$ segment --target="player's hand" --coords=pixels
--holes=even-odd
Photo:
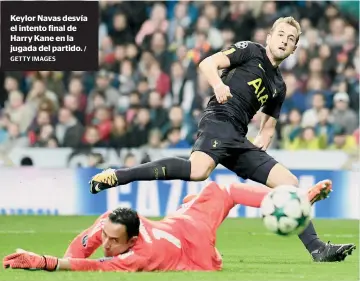
[[[271,138],[268,138],[261,135],[257,135],[254,140],[253,143],[256,146],[262,150],[266,151],[266,150],[270,144],[271,142]]]
[[[3,259],[3,266],[6,270],[8,268],[17,269],[21,269],[42,270],[53,271],[57,268],[58,260],[56,257],[46,256],[41,256],[37,254],[19,249],[16,253],[11,254],[7,256]]]
[[[227,102],[229,99],[233,97],[230,91],[230,88],[226,85],[222,83],[220,83],[213,88],[217,101],[222,104]]]

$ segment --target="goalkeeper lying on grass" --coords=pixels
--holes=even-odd
[[[3,261],[4,268],[23,269],[34,269],[52,271],[61,270],[84,271],[156,271],[187,270],[207,271],[222,270],[222,258],[215,246],[216,231],[231,209],[237,204],[255,207],[259,207],[263,198],[271,189],[264,187],[258,187],[250,188],[242,184],[233,184],[228,187],[219,186],[214,182],[210,182],[201,192],[182,205],[176,212],[160,221],[152,221],[138,215],[136,211],[126,208],[118,208],[99,217],[92,226],[80,234],[71,242],[63,258],[44,256],[22,250],[5,257]],[[316,193],[312,188],[308,194],[310,202],[315,202],[314,198],[319,198],[320,191],[331,190],[331,181],[323,181]],[[99,246],[103,247],[105,257],[101,259],[87,259]],[[342,259],[344,251],[333,251],[333,260]],[[356,247],[352,244],[340,245],[347,248],[346,254],[350,253]],[[329,255],[328,248],[324,248],[318,254],[325,253]],[[332,249],[338,246],[332,245]]]

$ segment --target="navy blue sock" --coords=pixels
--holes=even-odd
[[[320,248],[324,243],[319,239],[312,223],[313,222],[310,222],[306,229],[299,235],[299,237],[306,248],[309,252],[310,253]]]
[[[118,181],[118,185],[123,185],[129,183],[133,181],[140,181],[163,180],[174,180],[176,179],[188,181],[190,180],[191,168],[191,161],[182,158],[173,157],[169,158],[166,158],[151,162],[139,165],[135,167],[124,169],[119,169],[115,171]]]

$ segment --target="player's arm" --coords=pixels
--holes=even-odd
[[[124,254],[117,257],[109,258],[105,258],[97,260],[89,259],[74,258],[62,259],[58,259],[57,270],[78,271],[118,271],[135,272],[141,270],[144,266],[144,259],[130,252],[130,256],[127,256],[123,259],[120,257],[128,254]]]
[[[66,270],[71,271],[133,271],[131,272],[139,271],[145,268],[147,259],[141,256],[136,255],[133,251],[114,257],[100,259],[96,260],[81,258],[59,258],[51,256],[44,256],[31,252],[21,250],[7,256],[3,259],[3,265],[5,269],[9,268],[16,269],[34,269],[50,271]]]
[[[275,129],[277,122],[277,120],[273,117],[269,115],[264,113],[260,113],[261,115],[261,119],[260,128],[258,134],[254,140],[253,144],[259,147],[264,150],[266,150],[269,146],[275,134]]]
[[[232,45],[228,48],[214,54],[206,58],[199,64],[199,68],[204,75],[207,79],[210,85],[214,88],[218,85],[223,83],[219,75],[218,70],[231,67],[235,67],[244,63],[254,56],[256,52],[256,48],[252,42],[243,41]]]
[[[228,56],[222,51],[220,51],[206,58],[199,64],[199,68],[201,71],[205,76],[210,85],[215,89],[218,85],[222,85],[223,83],[219,75],[219,74],[218,70],[226,68],[230,66],[230,60]]]
[[[280,111],[285,97],[286,89],[284,89],[278,96],[261,109],[261,117],[260,128],[258,134],[255,139],[253,143],[257,146],[261,148],[262,150],[266,150],[269,146],[275,134],[276,127],[277,121],[280,115]]]
[[[224,84],[219,75],[218,70],[230,66],[230,60],[223,52],[219,52],[206,58],[198,65],[200,69],[213,89],[217,100],[220,104],[227,102],[228,99],[232,97],[232,95],[228,86]]]
[[[86,258],[92,255],[97,248],[102,244],[101,239],[102,219],[108,215],[104,214],[97,219],[93,225],[75,237],[68,247],[65,253],[64,258]]]
[[[235,67],[245,62],[251,58],[254,54],[254,46],[246,42],[238,42],[228,48],[206,58],[199,64],[199,68],[206,78],[208,82],[212,87],[216,96],[218,102],[223,103],[233,96],[232,95],[228,86],[224,84],[221,78],[220,78],[218,70],[230,67]]]

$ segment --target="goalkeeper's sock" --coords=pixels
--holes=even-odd
[[[298,236],[308,251],[311,253],[319,248],[324,245],[324,241],[323,243],[318,237],[312,222],[310,222],[306,229]]]
[[[190,181],[191,167],[191,161],[180,158],[172,157],[170,158],[166,158],[151,162],[139,165],[135,167],[124,169],[119,169],[115,171],[116,176],[118,181],[118,185],[122,185],[127,184],[133,181],[140,181],[163,180],[173,180],[177,179],[186,181]]]
[[[252,186],[247,184],[239,183],[234,183],[230,185],[229,189],[229,193],[235,204],[238,204],[252,207],[259,208],[263,199],[272,189],[268,187],[264,186]]]

